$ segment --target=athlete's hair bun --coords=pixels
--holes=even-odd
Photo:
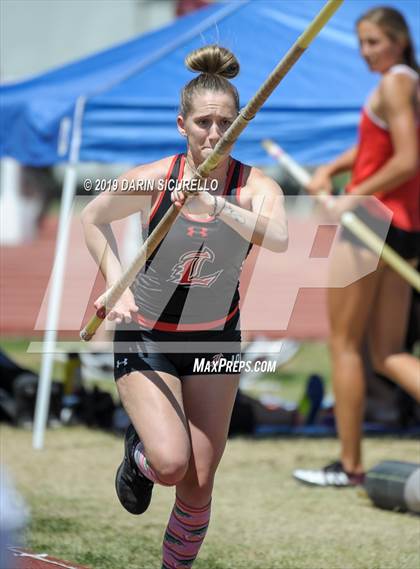
[[[211,44],[195,50],[186,57],[185,62],[187,68],[194,72],[221,76],[230,79],[238,75],[240,67],[236,58],[230,50],[216,44]]]

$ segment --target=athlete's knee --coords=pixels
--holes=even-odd
[[[182,455],[172,455],[169,453],[161,453],[157,454],[154,452],[155,456],[151,457],[150,461],[157,476],[163,484],[172,486],[177,484],[184,478],[188,468],[189,457],[185,453]]]
[[[332,357],[359,356],[361,353],[361,342],[356,338],[350,337],[346,335],[340,334],[331,334],[329,341],[329,347]]]
[[[164,484],[172,486],[180,482],[184,477],[186,473],[187,469],[187,465],[184,463],[180,463],[174,461],[170,462],[166,462],[159,465],[159,468],[157,468],[157,474],[160,481]]]

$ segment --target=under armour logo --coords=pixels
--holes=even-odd
[[[121,365],[126,366],[128,362],[128,360],[129,359],[125,358],[122,360],[117,360],[116,364],[117,370],[120,366]]]
[[[187,235],[190,237],[192,237],[197,234],[196,233],[202,237],[207,237],[208,235],[208,229],[204,227],[197,228],[192,226],[189,226],[187,230]]]

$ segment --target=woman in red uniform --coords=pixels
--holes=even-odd
[[[395,9],[382,7],[370,10],[358,20],[357,27],[361,53],[371,71],[382,74],[379,84],[369,97],[362,111],[357,144],[331,163],[318,168],[311,181],[309,189],[314,194],[332,190],[332,176],[344,171],[352,170],[351,182],[346,189],[348,196],[336,199],[332,211],[336,217],[354,205],[357,214],[372,228],[381,227],[380,214],[376,205],[360,206],[360,197],[374,196],[392,212],[391,225],[386,239],[387,243],[413,265],[419,255],[420,240],[419,99],[419,79],[412,41],[404,17]],[[378,269],[344,288],[329,288],[328,305],[331,331],[330,348],[332,361],[336,419],[341,446],[341,459],[321,470],[297,470],[294,474],[297,479],[310,484],[343,486],[361,483],[363,479],[361,444],[365,389],[362,349],[364,338],[368,339],[371,359],[375,372],[397,383],[415,398],[420,401],[420,362],[403,350],[411,295],[410,286],[380,259]],[[353,273],[373,256],[350,232],[344,231],[333,264],[332,273],[342,278]]]
[[[116,491],[122,505],[133,514],[143,513],[148,508],[154,483],[176,487],[176,498],[163,541],[163,568],[191,567],[202,543],[209,523],[211,498],[215,473],[225,447],[230,419],[239,379],[238,364],[240,353],[239,305],[238,282],[242,264],[253,242],[278,252],[287,248],[287,233],[281,188],[260,171],[226,156],[208,179],[209,191],[203,191],[185,201],[185,194],[177,184],[193,178],[197,167],[206,159],[238,114],[239,98],[236,89],[227,79],[235,76],[240,68],[232,52],[218,46],[207,46],[188,55],[186,65],[200,74],[183,88],[177,121],[179,133],[187,138],[187,152],[135,168],[122,176],[119,192],[102,194],[88,205],[83,216],[87,244],[110,285],[121,275],[115,240],[110,227],[111,222],[141,210],[144,217],[149,218],[148,234],[173,203],[182,211],[160,247],[153,254],[131,288],[125,292],[107,317],[117,323],[115,338],[115,376],[120,397],[133,425],[126,433],[124,459],[117,472]],[[153,182],[153,193],[138,191],[146,181]]]

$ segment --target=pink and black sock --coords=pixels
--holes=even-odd
[[[192,565],[204,540],[210,520],[211,502],[206,506],[201,508],[196,508],[186,505],[177,496],[165,534],[163,542],[163,556],[162,569],[189,569]]]

